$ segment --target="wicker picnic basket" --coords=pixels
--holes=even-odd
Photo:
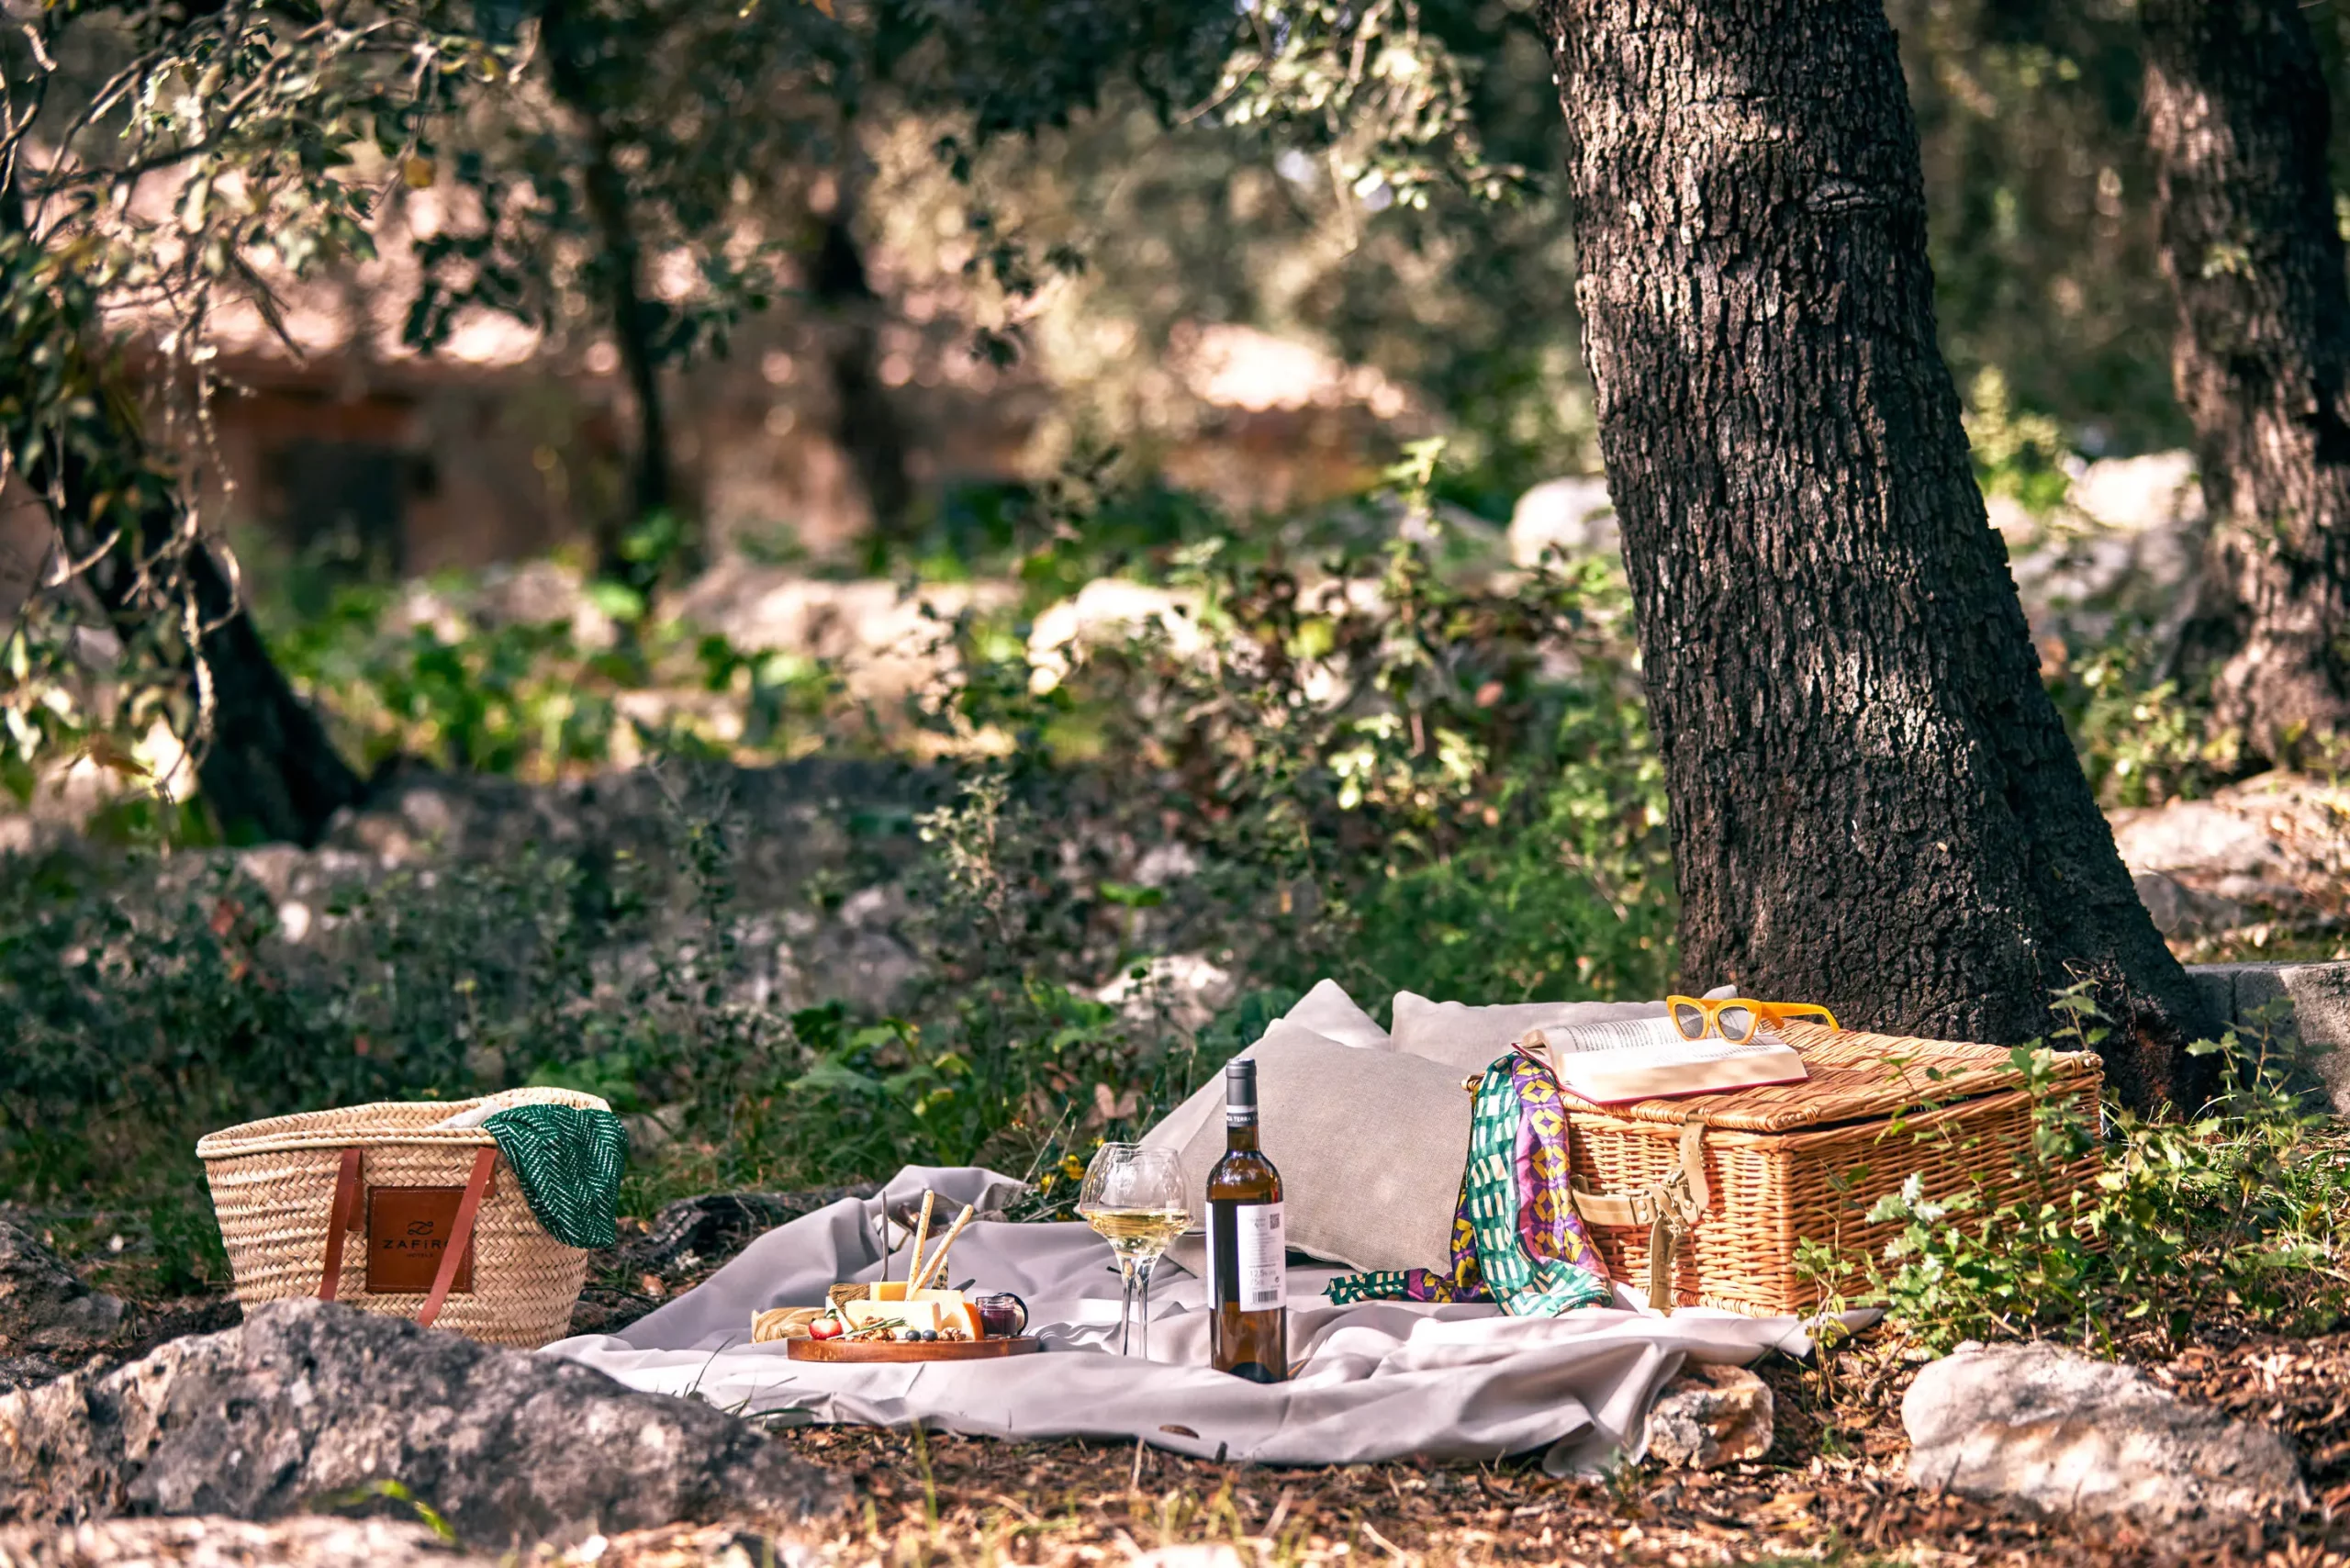
[[[468,1111],[536,1103],[609,1110],[600,1098],[559,1089],[523,1089],[470,1101],[374,1103],[269,1118],[211,1133],[197,1143],[241,1304],[310,1295],[442,1327],[487,1342],[534,1348],[565,1335],[591,1255],[557,1240],[541,1226],[510,1168],[501,1170],[496,1137],[479,1126],[452,1128],[436,1125]]]
[[[1706,1305],[1761,1315],[1801,1313],[1820,1304],[1820,1285],[1796,1269],[1797,1242],[1815,1241],[1855,1260],[1879,1252],[1897,1225],[1864,1219],[1874,1202],[1917,1174],[1929,1199],[1975,1191],[1986,1205],[2054,1198],[2093,1182],[2098,1167],[2095,1150],[2058,1170],[2030,1170],[2035,1099],[2003,1047],[1788,1025],[1776,1032],[1805,1058],[1809,1081],[1687,1099],[1642,1101],[1602,1109],[1569,1096],[1575,1202],[1615,1279],[1649,1289],[1652,1305]],[[2102,1065],[2093,1053],[2057,1053],[2049,1097],[2070,1102],[2095,1126]]]

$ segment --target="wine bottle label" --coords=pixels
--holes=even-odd
[[[1235,1205],[1237,1305],[1244,1313],[1281,1307],[1286,1301],[1286,1249],[1281,1203]]]

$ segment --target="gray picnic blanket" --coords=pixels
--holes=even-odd
[[[1557,1318],[1508,1318],[1491,1306],[1380,1302],[1335,1306],[1317,1294],[1339,1270],[1291,1267],[1291,1359],[1304,1364],[1287,1384],[1256,1385],[1210,1369],[1203,1282],[1163,1262],[1150,1294],[1149,1359],[1115,1354],[1120,1287],[1109,1247],[1082,1224],[973,1223],[952,1252],[951,1282],[1019,1294],[1046,1350],[1038,1355],[957,1364],[839,1366],[789,1361],[783,1343],[751,1344],[753,1314],[778,1305],[821,1305],[832,1282],[881,1279],[886,1258],[903,1277],[902,1242],[883,1215],[930,1186],[949,1215],[968,1202],[986,1212],[1018,1201],[1021,1183],[981,1168],[905,1168],[873,1200],[845,1200],[770,1231],[702,1284],[614,1335],[576,1336],[545,1348],[643,1390],[699,1396],[746,1414],[798,1412],[815,1422],[912,1425],[1012,1439],[1077,1437],[1139,1440],[1191,1456],[1312,1465],[1419,1456],[1481,1461],[1539,1450],[1552,1473],[1602,1469],[1621,1450],[1639,1457],[1649,1405],[1686,1361],[1747,1364],[1770,1349],[1809,1353],[1802,1322],[1688,1308],[1660,1317],[1618,1292],[1618,1306],[1582,1308]]]

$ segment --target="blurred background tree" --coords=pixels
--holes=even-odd
[[[1116,9],[1078,0],[986,7],[937,0],[708,8],[638,0],[487,0],[453,8],[403,2],[351,8],[110,5],[51,8],[6,46],[23,362],[78,364],[10,404],[10,442],[28,480],[50,434],[115,442],[177,508],[116,610],[165,695],[121,709],[221,741],[207,793],[231,831],[308,839],[361,786],[314,738],[214,591],[196,635],[222,642],[217,678],[199,690],[182,644],[202,563],[178,572],[194,537],[246,529],[263,599],[321,563],[346,577],[510,560],[576,543],[603,610],[633,628],[656,593],[744,551],[831,570],[1000,572],[1064,465],[1112,453],[1118,481],[1213,500],[1130,512],[1097,538],[1110,553],[1233,525],[1263,533],[1369,485],[1400,442],[1439,432],[1449,443],[1438,490],[1456,535],[1490,549],[1529,487],[1597,469],[1549,49],[1525,0]],[[2174,314],[2157,241],[2139,16],[2121,1],[1891,0],[1922,140],[1940,333],[1970,411],[1979,480],[2032,517],[2057,516],[2084,461],[2176,448],[2191,435],[2167,372]],[[263,380],[297,360],[309,403],[381,408],[397,437],[294,442],[350,476],[330,505],[239,454],[284,443]],[[509,425],[498,486],[453,488],[457,440]],[[2303,13],[2315,69],[2338,88],[2350,20],[2336,4]],[[92,726],[23,696],[21,722],[52,757],[85,749]],[[397,535],[390,545],[314,554],[306,506]],[[473,342],[490,316],[517,326],[493,386]],[[2202,689],[2212,672],[2158,648],[2132,666]],[[74,562],[114,537],[69,503]],[[487,388],[435,413],[436,387],[472,376]],[[288,94],[289,62],[319,50],[329,66]],[[744,501],[761,463],[800,467]],[[97,191],[138,196],[106,228]],[[319,338],[312,324],[339,311],[361,325]]]
[[[0,608],[44,570],[0,645],[0,839],[1,898],[0,1174],[54,1196],[118,1178],[208,1238],[186,1148],[207,1126],[303,1103],[558,1080],[596,1087],[677,1137],[650,1167],[672,1193],[870,1175],[909,1151],[1035,1169],[1139,1125],[1316,979],[1478,999],[1656,996],[1683,971],[1667,783],[1584,373],[1561,90],[1533,0],[1259,0],[1240,6],[975,0],[83,0],[10,13],[0,211]],[[2266,758],[2180,648],[2200,440],[2177,395],[2141,12],[2122,0],[1892,0],[1889,8],[1919,142],[1934,318],[1974,449],[1938,428],[1934,495],[1971,519],[1970,468],[2023,588],[2042,680],[2108,814],[2202,794],[2274,848],[2286,816],[2337,846],[2344,810],[2323,780],[2244,781]],[[2350,866],[2314,876],[2170,890],[2179,955],[2349,956]],[[2300,12],[2330,93],[2343,90],[2350,0]],[[2026,1026],[2028,979],[1991,1026]],[[2324,196],[2344,188],[2338,121]]]

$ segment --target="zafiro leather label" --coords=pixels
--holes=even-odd
[[[369,1189],[366,1233],[366,1290],[370,1294],[423,1294],[430,1293],[452,1236],[464,1192],[462,1187],[376,1187]],[[473,1241],[469,1237],[452,1289],[458,1294],[472,1291]]]

